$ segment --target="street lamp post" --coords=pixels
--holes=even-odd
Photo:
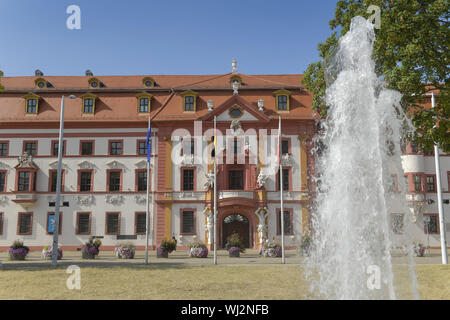
[[[52,258],[52,265],[55,266],[57,265],[58,248],[59,222],[60,210],[60,204],[61,178],[62,157],[63,149],[63,141],[64,119],[64,96],[62,96],[61,104],[60,123],[59,137],[58,148],[58,164],[57,173],[56,196],[55,205],[54,222],[53,235]],[[73,99],[77,98],[73,95],[70,95],[69,98]]]
[[[439,150],[437,141],[434,145],[435,161],[436,178],[437,190],[437,196],[439,217],[440,239],[441,244],[441,248],[442,264],[448,264],[447,250],[446,233],[445,223],[444,218],[443,205],[442,192],[440,172]],[[432,108],[434,111],[435,103],[435,99],[433,92],[431,97],[432,103]],[[436,125],[437,127],[437,122]]]

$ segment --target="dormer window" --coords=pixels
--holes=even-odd
[[[89,86],[92,88],[99,88],[101,85],[101,83],[99,79],[95,78],[91,78],[87,81],[89,82]]]
[[[47,87],[47,81],[43,78],[39,78],[35,79],[35,84],[36,88],[42,89]]]
[[[81,96],[82,100],[82,113],[85,114],[94,114],[95,112],[95,108],[96,96],[91,94],[85,94]]]
[[[195,97],[193,96],[185,96],[185,111],[194,111],[194,101]]]
[[[291,92],[287,90],[283,89],[282,89],[275,92],[274,93],[276,101],[277,110],[282,111],[289,111],[290,109],[290,96]]]
[[[28,94],[29,95],[24,96],[25,102],[25,113],[28,114],[36,114],[38,113],[39,101],[40,97],[32,93]]]
[[[27,101],[27,113],[37,113],[37,99],[30,99],[28,100]]]
[[[83,113],[93,113],[94,111],[94,105],[93,98],[87,98],[83,100]]]
[[[198,93],[197,93],[190,90],[186,91],[181,94],[183,99],[183,110],[186,111],[196,111],[196,99],[198,95]]]
[[[278,98],[278,110],[288,110],[287,105],[287,100],[288,100],[286,95],[279,95]]]
[[[231,76],[230,79],[230,83],[232,86],[234,82],[238,82],[240,87],[242,84],[242,79],[239,75],[235,74]]]
[[[153,78],[149,77],[145,77],[144,79],[143,77],[142,84],[143,82],[144,86],[149,87],[153,87],[155,86],[155,82]]]
[[[138,105],[138,113],[149,113],[151,109],[151,103],[152,95],[149,94],[144,92],[136,96],[137,97]]]
[[[240,118],[243,114],[243,113],[242,109],[238,106],[233,106],[229,111],[229,116],[233,118]]]

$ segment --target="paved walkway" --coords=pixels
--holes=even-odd
[[[65,251],[63,259],[58,261],[58,267],[66,267],[70,265],[77,265],[81,267],[153,267],[157,268],[167,267],[214,266],[213,252],[209,253],[208,258],[190,258],[186,250],[171,253],[167,259],[163,258],[156,258],[156,251],[150,251],[149,258],[149,265],[145,265],[144,261],[145,255],[145,251],[137,251],[134,259],[117,259],[112,251],[101,251],[98,257],[94,260],[81,259],[81,252],[77,251]],[[227,251],[218,249],[217,256],[218,265],[226,265],[233,266],[237,265],[248,266],[266,265],[283,266],[281,262],[281,258],[271,258],[258,256],[259,251],[255,250],[247,250],[242,254],[240,258],[230,258]],[[8,256],[7,252],[0,252],[0,269],[42,269],[51,268],[51,261],[47,260],[42,260],[39,252],[31,252],[25,261],[8,261]],[[416,264],[441,264],[441,258],[439,250],[433,250],[430,256],[424,257],[415,257]],[[286,265],[298,265],[302,264],[304,258],[298,255],[296,250],[286,250]],[[408,264],[408,258],[403,256],[394,256],[392,259],[393,264]]]

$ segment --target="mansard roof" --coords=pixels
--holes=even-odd
[[[123,124],[141,122],[146,122],[147,118],[138,113],[136,95],[145,91],[152,95],[151,110],[150,115],[153,121],[192,121],[208,117],[207,100],[213,100],[215,110],[233,99],[233,90],[230,81],[231,73],[219,75],[151,75],[155,85],[147,88],[142,81],[149,75],[133,76],[95,76],[104,86],[94,88],[89,86],[89,76],[45,76],[44,79],[52,83],[52,88],[35,88],[35,77],[3,77],[1,83],[5,89],[0,95],[0,121],[5,126],[11,126],[18,123],[39,126],[59,123],[61,96],[74,94],[78,99],[65,99],[65,120],[68,126],[79,123],[87,124],[115,122]],[[312,95],[301,86],[302,74],[272,75],[250,75],[238,73],[242,80],[238,90],[238,99],[242,99],[247,109],[260,120],[276,119],[281,115],[282,119],[303,120],[311,120],[316,117],[312,107]],[[23,95],[31,92],[40,96],[39,110],[38,114],[29,115],[25,114],[25,102]],[[88,92],[97,96],[94,115],[90,117],[83,116],[81,97]],[[281,89],[290,90],[290,110],[278,112],[274,92]],[[183,93],[189,90],[197,92],[196,111],[183,112]],[[258,106],[258,99],[264,99],[264,112],[259,112]]]

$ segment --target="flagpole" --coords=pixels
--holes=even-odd
[[[216,116],[214,116],[214,146],[215,150],[214,159],[214,264],[217,265],[217,165],[216,161],[218,153],[217,146],[216,124]]]
[[[284,235],[284,212],[283,191],[283,168],[281,158],[282,153],[281,146],[281,117],[279,117],[279,130],[278,135],[279,133],[278,150],[279,167],[280,187],[280,201],[281,229],[281,235],[282,257],[282,264],[285,264],[285,256]]]
[[[145,264],[148,264],[148,258],[149,254],[148,250],[149,240],[149,196],[150,174],[150,170],[151,148],[151,143],[149,143],[149,139],[148,135],[150,134],[150,140],[151,138],[151,122],[150,117],[149,115],[148,123],[147,142],[146,140],[147,148],[147,154],[148,152],[147,159],[147,179],[146,206],[146,236],[145,257]]]

